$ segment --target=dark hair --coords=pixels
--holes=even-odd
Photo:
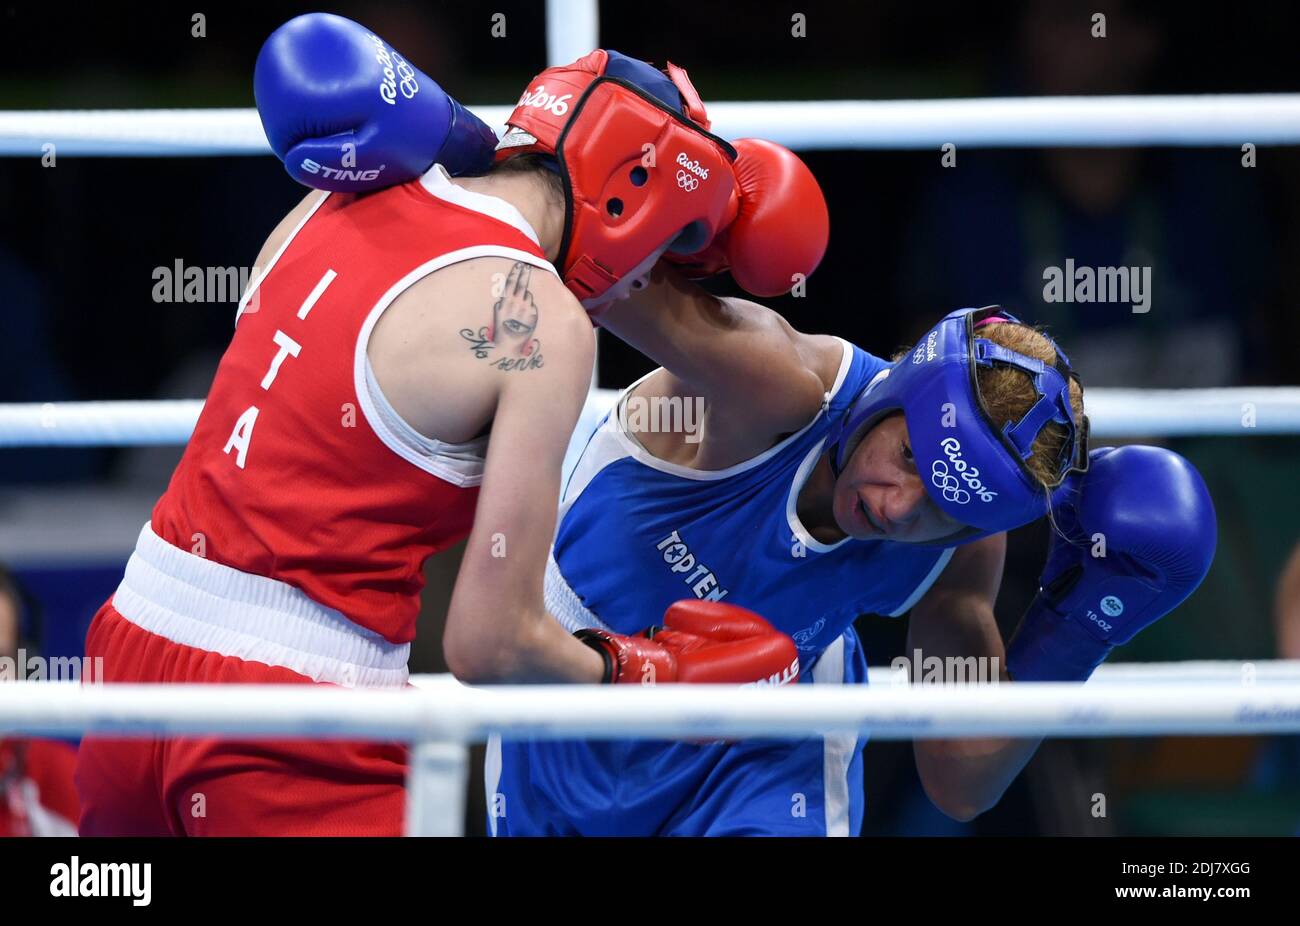
[[[564,180],[553,167],[555,162],[553,157],[536,152],[511,156],[495,164],[490,168],[489,175],[514,174],[535,174],[541,180],[556,203],[563,206],[565,199]]]

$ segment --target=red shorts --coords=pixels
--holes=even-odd
[[[110,739],[86,737],[77,760],[76,783],[81,804],[80,835],[180,835],[259,836],[282,835],[397,836],[403,832],[407,754],[406,746],[384,743],[293,740],[241,741],[209,738]],[[86,655],[103,657],[103,680],[109,683],[317,683],[293,671],[181,645],[134,625],[108,602],[97,612],[87,636]]]

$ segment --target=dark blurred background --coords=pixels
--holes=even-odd
[[[818,151],[803,154],[827,192],[833,225],[830,250],[803,297],[772,301],[798,328],[842,335],[877,353],[891,353],[954,307],[1000,303],[1060,336],[1089,386],[1159,387],[1296,384],[1300,338],[1295,260],[1300,251],[1300,147],[1261,147],[1248,168],[1239,146],[1213,148],[958,150],[955,167],[941,166],[940,152]],[[789,4],[602,3],[601,43],[634,56],[685,65],[705,100],[922,98],[1115,93],[1293,92],[1300,89],[1294,51],[1300,8],[1283,2],[1202,8],[1114,2],[798,4],[807,37],[792,38]],[[156,266],[248,266],[274,224],[303,194],[271,155],[235,158],[59,158],[52,168],[33,158],[0,158],[0,402],[203,396],[232,329],[234,303],[156,303],[152,297]],[[868,747],[868,832],[1295,832],[1300,816],[1295,740],[1166,738],[1047,745],[999,807],[968,827],[944,820],[919,793],[909,747],[881,743]],[[0,5],[0,110],[252,106],[252,65],[263,38],[292,15],[322,7],[271,1],[204,11],[206,36],[192,36],[192,10],[165,5]],[[164,486],[180,449],[0,450],[0,559],[10,561],[44,606],[48,649],[78,653],[86,621],[115,585],[136,531]],[[1165,442],[1197,462],[1212,487],[1220,519],[1220,552],[1210,579],[1179,613],[1141,636],[1120,655],[1135,660],[1275,658],[1284,605],[1274,590],[1300,521],[1300,439],[1244,436]],[[468,105],[512,102],[546,61],[542,2],[336,3],[324,9],[364,22]],[[1081,266],[1150,266],[1151,311],[1134,315],[1127,305],[1045,303],[1042,272],[1069,259]],[[1009,633],[1032,594],[1047,536],[1041,524],[1015,534],[999,610]],[[431,562],[428,618],[412,669],[439,669],[438,621],[456,562]],[[884,664],[904,649],[906,622],[866,616],[859,623],[872,664]],[[650,367],[645,358],[603,336],[599,384],[623,386]],[[1105,39],[1090,35],[1096,11],[1107,15]],[[1092,815],[1095,793],[1108,795],[1107,815]],[[492,34],[496,13],[504,14],[505,36]]]

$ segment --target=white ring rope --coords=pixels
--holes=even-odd
[[[116,401],[0,404],[0,447],[31,446],[139,446],[183,444],[188,441],[205,402],[197,400]]]
[[[1295,684],[1209,685],[1194,683],[1081,685],[1077,684],[888,685],[880,686],[799,685],[781,689],[728,686],[509,686],[477,689],[454,685],[391,690],[355,689],[305,685],[142,685],[27,682],[0,686],[0,733],[63,736],[83,733],[140,736],[212,735],[464,743],[485,740],[489,734],[556,739],[807,737],[835,732],[860,732],[877,739],[949,738],[978,736],[1065,737],[1300,733],[1300,686]]]
[[[63,736],[104,733],[119,736],[227,735],[241,739],[277,737],[401,741],[411,745],[405,830],[408,835],[463,835],[470,742],[482,741],[493,732],[509,737],[624,739],[628,737],[705,739],[755,737],[805,737],[852,731],[881,740],[974,736],[1069,737],[1300,733],[1300,661],[1102,666],[1089,684],[995,684],[939,686],[877,683],[878,668],[870,685],[798,685],[780,689],[727,686],[535,686],[469,688],[449,676],[417,676],[411,689],[365,690],[303,685],[136,685],[27,682],[0,685],[0,734]]]
[[[1229,436],[1300,433],[1300,387],[1245,387],[1237,388],[1159,390],[1090,388],[1086,394],[1093,435],[1104,438],[1124,437]],[[0,447],[39,446],[126,446],[183,444],[188,440],[202,407],[202,399],[145,401],[38,403],[0,403]],[[595,420],[613,405],[615,390],[593,390],[584,413],[584,420]]]
[[[1223,94],[1219,95],[1028,97],[876,101],[854,100],[718,102],[708,105],[714,131],[727,138],[763,137],[796,149],[937,149],[948,142],[960,147],[1141,146],[1279,145],[1300,143],[1300,94]],[[0,111],[0,155],[42,157],[52,143],[57,154],[88,156],[199,156],[268,154],[270,149],[255,109],[210,109]],[[507,104],[470,107],[491,126],[502,126],[511,109]]]
[[[1260,683],[1300,684],[1300,660],[1259,660],[1237,661],[1191,660],[1193,661],[1150,663],[1110,663],[1099,665],[1088,685],[1158,684],[1195,682],[1200,684],[1245,685]],[[890,673],[889,668],[871,669],[870,682],[877,683],[875,672]],[[883,673],[879,680],[888,681],[891,676]]]

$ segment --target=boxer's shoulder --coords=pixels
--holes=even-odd
[[[458,261],[423,277],[399,297],[398,302],[418,307],[409,320],[412,325],[426,325],[439,329],[450,327],[488,328],[484,333],[499,347],[547,331],[558,337],[580,337],[585,340],[593,337],[590,320],[578,301],[546,261],[534,263],[508,256],[491,255]]]
[[[840,372],[843,364],[851,359],[852,348],[843,340],[831,335],[804,333],[792,330],[792,337],[797,353],[807,369],[816,375],[826,392],[833,391],[840,377]]]
[[[592,326],[580,304],[551,270],[505,256],[472,258],[435,271],[404,290],[380,316],[366,349],[377,380],[395,410],[421,434],[449,441],[467,440],[483,430],[507,384],[548,390],[548,383],[590,380],[595,341]]]

